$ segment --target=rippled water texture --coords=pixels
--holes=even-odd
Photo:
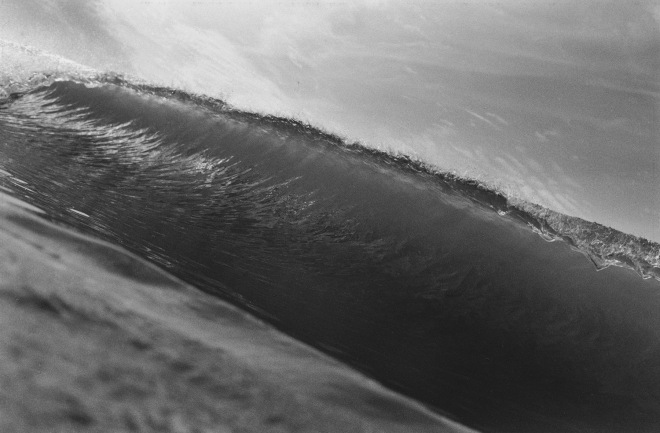
[[[596,269],[588,251],[577,251],[570,238],[550,243],[537,234],[546,231],[548,222],[476,184],[437,174],[412,161],[341,143],[336,138],[296,122],[227,109],[221,102],[160,89],[97,82],[85,84],[65,80],[16,96],[0,105],[0,184],[5,191],[43,210],[49,219],[116,243],[146,258],[205,291],[238,304],[285,331],[469,426],[490,432],[531,431],[653,432],[660,423],[660,289],[656,278],[643,279],[633,271],[638,254],[628,266]],[[657,245],[636,243],[644,252]]]
[[[104,432],[113,431],[175,433],[194,431],[272,433],[298,431],[361,433],[367,431],[398,433],[415,432],[466,433],[470,430],[430,412],[419,404],[387,390],[354,371],[287,337],[243,312],[180,281],[116,247],[46,223],[0,193],[0,382],[0,429],[4,432]]]

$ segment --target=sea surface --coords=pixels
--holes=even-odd
[[[292,99],[282,100],[282,111],[241,99],[269,93],[258,86],[229,102],[210,87],[203,91],[194,70],[184,86],[122,72],[79,63],[16,38],[0,42],[0,204],[0,234],[4,235],[2,281],[5,317],[22,318],[29,326],[7,326],[5,342],[19,334],[23,344],[2,346],[6,365],[30,365],[23,370],[4,367],[0,379],[14,391],[0,399],[0,413],[15,413],[6,428],[46,427],[50,421],[61,432],[74,425],[83,430],[190,431],[222,424],[227,431],[332,431],[332,420],[319,425],[298,418],[301,396],[313,396],[314,420],[354,407],[360,421],[341,431],[443,431],[524,432],[656,432],[660,426],[660,243],[585,218],[612,198],[584,211],[577,196],[548,180],[551,200],[534,200],[527,186],[543,181],[526,171],[504,170],[501,181],[475,158],[475,170],[449,170],[428,154],[347,138],[360,130],[335,132],[336,121],[312,123],[290,111]],[[202,411],[184,409],[198,404],[171,396],[216,379],[246,363],[260,371],[256,376],[235,373],[218,387],[240,391],[243,382],[250,397],[211,392]],[[293,402],[268,419],[209,418],[216,397],[255,416],[273,412],[273,399],[284,388]],[[72,359],[83,355],[94,361],[88,366],[74,362],[48,344],[47,330],[38,324],[45,311]],[[633,161],[649,150],[656,130],[639,104],[639,141]],[[115,2],[104,2],[88,23],[117,29],[134,21],[106,12]],[[490,116],[469,108],[466,115],[501,133],[515,122],[489,110]],[[52,26],[62,41],[70,36],[72,11],[55,2],[48,6],[60,13]],[[70,384],[67,403],[44,412],[36,409],[44,401],[56,401],[43,386]],[[139,261],[150,277],[138,277],[115,265],[117,254]],[[653,81],[639,82],[633,92],[651,108],[657,101]],[[70,291],[43,282],[51,275],[83,275]],[[204,34],[210,47],[221,48],[196,20],[198,34],[187,34],[177,46],[193,46]],[[141,389],[108,393],[108,379],[142,381]],[[447,128],[463,130],[462,138],[478,139],[480,135],[449,114]],[[136,286],[93,282],[107,273],[139,282]],[[511,146],[490,147],[491,157],[511,162]],[[113,361],[113,375],[99,375],[106,351]],[[641,217],[633,225],[651,235],[657,229]],[[17,17],[27,13],[9,1],[0,6]],[[537,89],[538,79],[501,81]],[[63,363],[38,375],[46,359],[61,359]],[[231,368],[215,348],[232,347]],[[41,264],[43,277],[32,276],[29,259]],[[532,167],[539,163],[529,153],[517,163]],[[647,214],[654,215],[655,198],[648,191]],[[562,137],[544,130],[542,144]],[[136,349],[145,360],[142,370],[135,368]],[[43,256],[30,257],[25,245],[32,245]],[[185,52],[166,53],[160,59],[185,57]],[[505,181],[518,173],[521,189]],[[323,388],[313,393],[315,371]],[[121,405],[121,395],[128,395],[130,410]],[[581,126],[569,134],[591,135]],[[213,370],[215,355],[225,367]],[[204,371],[194,383],[190,371]],[[170,407],[166,416],[153,407]],[[115,342],[103,350],[102,338]],[[223,322],[237,331],[221,331]],[[187,368],[172,361],[184,357]],[[463,156],[477,155],[469,146]],[[165,52],[165,44],[149,49]]]

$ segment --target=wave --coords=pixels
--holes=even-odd
[[[392,387],[484,431],[616,431],[632,427],[651,432],[660,419],[660,388],[659,245],[512,198],[479,182],[439,171],[419,160],[368,148],[295,120],[240,111],[219,100],[105,74],[86,79],[41,75],[37,83],[11,87],[0,107],[0,188],[44,212],[47,218],[120,245],[148,259],[203,290],[229,300]]]
[[[635,271],[645,278],[660,279],[660,244],[638,236],[630,235],[600,224],[560,213],[539,205],[511,196],[486,183],[445,171],[423,161],[404,154],[392,153],[364,146],[358,142],[348,142],[342,137],[299,120],[239,110],[222,100],[177,89],[153,85],[134,78],[128,79],[118,74],[90,74],[86,71],[86,75],[79,73],[60,74],[55,72],[37,73],[22,81],[14,81],[4,86],[5,101],[14,99],[37,88],[49,86],[56,82],[69,81],[84,84],[90,87],[101,85],[113,85],[132,90],[144,95],[150,95],[192,104],[197,108],[208,110],[241,121],[249,121],[306,137],[377,159],[384,164],[396,166],[400,169],[436,178],[438,182],[450,184],[450,188],[459,190],[466,196],[502,214],[512,214],[526,223],[547,240],[565,240],[589,257],[599,269],[614,266],[626,267]],[[3,99],[0,93],[0,104]]]

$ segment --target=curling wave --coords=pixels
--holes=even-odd
[[[42,210],[45,217],[120,245],[152,261],[203,290],[229,300],[387,384],[467,424],[488,431],[618,431],[629,428],[651,432],[660,422],[660,286],[660,250],[657,244],[523,202],[516,202],[478,182],[449,176],[404,155],[392,155],[343,140],[299,121],[239,111],[216,99],[104,75],[79,81],[43,75],[38,80],[9,89],[0,105],[0,188]]]

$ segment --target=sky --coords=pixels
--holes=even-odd
[[[372,147],[413,155],[446,171],[478,179],[515,197],[660,242],[660,1],[480,1],[434,0],[272,1],[0,0],[0,37],[54,53],[94,68],[128,73],[150,81],[226,99],[237,107],[273,114],[293,116]]]

